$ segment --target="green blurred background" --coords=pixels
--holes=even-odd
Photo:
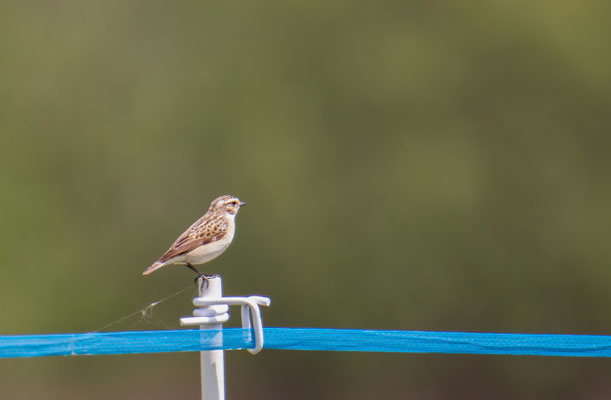
[[[220,194],[236,194],[249,205],[239,213],[237,237],[229,251],[202,270],[223,275],[226,295],[263,294],[274,300],[263,321],[269,326],[598,334],[610,334],[611,226],[611,37],[608,24],[611,6],[604,2],[530,2],[281,1],[3,1],[0,17],[0,216],[2,334],[89,332],[191,284],[194,274],[182,267],[164,269],[146,278],[140,275]],[[267,350],[254,357],[242,351],[226,354],[228,399],[260,399],[462,399],[481,398],[510,399],[608,399],[611,365],[605,359],[291,352]],[[0,369],[1,399],[66,399],[199,398],[198,354],[178,354],[1,360]],[[154,308],[152,318],[133,317],[107,330],[179,328],[178,319],[192,312],[189,290]]]

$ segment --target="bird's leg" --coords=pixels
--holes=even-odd
[[[208,283],[208,279],[206,275],[202,273],[198,270],[190,263],[189,264],[187,261],[186,266],[198,274],[199,276],[194,279],[194,282],[197,286],[197,280],[200,276],[201,277],[207,286]]]

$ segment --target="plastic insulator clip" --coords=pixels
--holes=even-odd
[[[251,349],[246,349],[252,354],[256,354],[263,348],[264,338],[262,319],[259,306],[269,306],[271,303],[271,299],[263,296],[251,296],[247,297],[222,297],[218,298],[200,297],[193,298],[193,304],[199,308],[195,310],[193,317],[184,317],[180,319],[181,325],[186,326],[193,325],[216,324],[221,324],[225,322],[229,319],[228,306],[237,305],[241,305],[241,312],[242,328],[253,331],[255,347]]]

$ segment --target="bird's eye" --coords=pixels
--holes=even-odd
[[[235,201],[233,201],[230,203],[234,206],[237,206],[238,202],[234,200]]]

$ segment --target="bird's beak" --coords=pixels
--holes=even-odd
[[[248,203],[242,202],[240,202],[239,205],[240,207],[245,205]]]

